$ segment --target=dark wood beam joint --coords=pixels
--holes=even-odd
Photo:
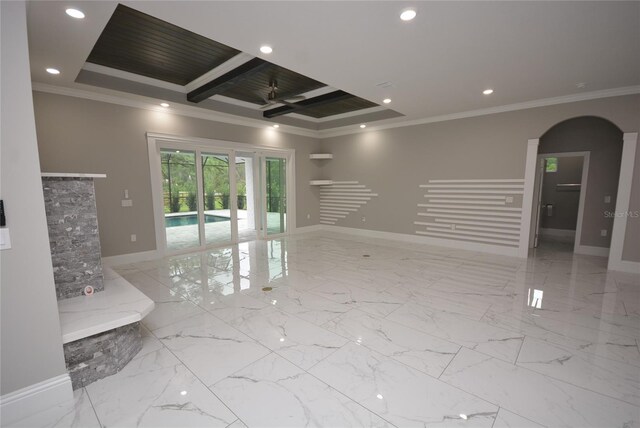
[[[346,92],[339,90],[294,103],[288,103],[287,105],[264,111],[262,115],[266,118],[272,118],[294,112],[314,107],[316,107],[331,103],[348,99],[355,98],[355,96]]]
[[[242,82],[271,65],[272,64],[259,58],[254,58],[219,77],[195,89],[187,94],[187,100],[191,102],[198,103],[207,99],[214,95],[222,93],[228,90],[232,87]]]

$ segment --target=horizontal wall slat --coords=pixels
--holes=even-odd
[[[520,219],[506,218],[479,218],[476,216],[464,215],[448,214],[426,213],[418,213],[418,216],[436,217],[446,219],[453,219],[476,220],[491,221],[498,222],[511,223],[515,223],[520,224],[521,220]]]
[[[428,194],[424,197],[431,198],[441,198],[462,199],[466,199],[499,200],[506,200],[506,196],[492,195],[461,195],[455,194],[451,195],[447,194]]]
[[[357,188],[359,189],[343,188],[332,188],[327,186],[323,186],[322,188],[321,186],[321,192],[342,192],[353,193],[351,192],[358,193],[368,193],[372,191],[369,189],[363,189]]]
[[[453,203],[457,204],[476,205],[506,205],[506,202],[504,200],[500,201],[487,200],[485,201],[460,200],[454,199],[430,199],[430,202],[435,203]]]
[[[335,185],[346,184],[359,184],[359,182],[357,181],[333,181],[334,186]]]
[[[350,194],[352,193],[336,192],[328,192],[320,191],[321,197],[326,196],[326,197],[339,196],[359,197],[366,196],[377,196],[379,195],[375,193],[365,192],[356,193]]]
[[[330,188],[363,188],[367,187],[365,185],[357,184],[334,184],[337,182],[333,182],[333,184],[325,187]]]
[[[320,214],[322,215],[327,214],[341,214],[348,215],[349,213],[349,211],[339,210],[320,210]]]
[[[455,230],[471,230],[476,231],[495,232],[508,235],[515,235],[519,237],[520,233],[519,229],[507,230],[498,228],[494,228],[475,226],[459,225],[455,225]]]
[[[510,183],[508,182],[524,183],[525,179],[445,179],[441,180],[429,180],[428,183],[462,183],[466,182],[479,183]]]
[[[518,247],[518,242],[514,242],[502,240],[488,238],[474,237],[468,236],[470,237],[455,236],[454,238],[453,236],[441,233],[433,232],[416,231],[416,235],[417,234],[428,236],[459,240],[462,241],[473,241],[487,243],[499,244],[510,247]]]
[[[343,196],[338,196],[330,195],[332,196],[327,196],[327,198],[343,200],[369,200],[372,198],[370,197],[365,197],[357,196],[359,197]]]
[[[356,208],[356,209],[360,207],[360,205],[356,204],[349,204],[329,203],[323,203],[321,202],[320,206],[321,210],[323,208]]]
[[[491,185],[479,184],[428,184],[424,185],[420,185],[421,188],[436,188],[449,189],[466,188],[479,189],[477,188],[486,189],[494,188],[505,189],[523,189],[524,186],[520,184],[513,184],[515,185],[507,184],[495,184]]]
[[[506,240],[512,239],[515,240],[519,240],[519,237],[500,236],[500,234],[485,232],[464,231],[456,230],[447,230],[447,234],[452,234],[465,236],[478,236],[492,238],[492,239],[496,238],[500,238]],[[427,227],[427,231],[434,231],[438,232],[441,229],[431,227]]]
[[[447,224],[453,223],[457,225],[462,224],[475,225],[484,226],[499,227],[511,229],[515,229],[520,230],[520,222],[512,224],[507,224],[497,223],[486,221],[471,221],[467,220],[451,219],[435,218],[435,221],[438,222],[449,223]]]
[[[446,193],[451,194],[455,193],[468,194],[503,194],[508,195],[523,194],[525,190],[481,190],[471,189],[467,190],[451,189],[442,190],[444,189],[432,189],[427,191],[430,193]]]
[[[505,212],[493,211],[475,211],[469,210],[449,209],[431,208],[427,208],[427,212],[440,213],[465,214],[469,214],[485,216],[502,217],[515,217],[520,218],[522,214],[516,213]]]
[[[321,206],[320,208],[320,212],[327,211],[332,211],[351,212],[356,212],[357,210],[357,208],[353,208],[333,207],[325,207]]]
[[[438,204],[428,203],[424,204],[423,202],[418,204],[419,207],[434,208],[460,208],[464,209],[467,208],[473,210],[486,210],[516,212],[521,212],[522,210],[521,208],[507,207],[502,207],[492,206],[488,207],[478,206],[466,207],[462,205]]]

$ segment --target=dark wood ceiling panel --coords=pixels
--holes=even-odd
[[[356,97],[349,99],[341,100],[328,104],[321,105],[316,107],[311,107],[295,113],[316,118],[322,118],[345,113],[378,106],[377,104],[361,98]]]
[[[86,61],[93,63],[177,84],[184,85],[240,53],[240,51],[161,20],[122,5],[118,5]]]
[[[270,81],[277,80],[277,94],[278,98],[284,99],[320,88],[326,86],[325,84],[300,74],[274,64],[270,64],[241,83],[220,94],[225,96],[256,104],[263,105],[270,91]]]

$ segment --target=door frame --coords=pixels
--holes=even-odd
[[[254,152],[259,156],[274,155],[287,158],[288,163],[286,171],[287,181],[286,189],[287,195],[287,214],[285,235],[295,233],[296,226],[295,203],[295,149],[268,147],[230,141],[147,132],[146,134],[149,162],[156,243],[156,251],[160,257],[177,254],[193,252],[211,248],[227,246],[237,244],[237,199],[230,202],[232,235],[231,242],[220,244],[206,244],[181,250],[169,251],[167,247],[165,230],[162,179],[162,171],[160,161],[160,147],[166,147],[197,152],[213,152],[217,150],[221,152],[230,152],[230,163],[235,160],[235,152]],[[263,233],[258,232],[258,239],[270,239],[279,237],[284,234],[266,236],[266,229]],[[198,192],[199,204],[198,212],[204,209],[200,188]],[[230,174],[230,189],[235,189],[235,174]],[[196,168],[200,168],[199,163],[196,158]],[[199,188],[202,183],[198,183]]]
[[[564,157],[582,157],[583,159],[577,220],[574,243],[574,253],[581,254],[592,255],[591,247],[580,245],[580,241],[582,229],[584,209],[588,183],[588,173],[590,158],[590,151],[581,151],[579,152],[546,153],[538,154],[536,171],[543,170],[536,176],[541,176],[541,180],[536,180],[533,198],[535,204],[533,213],[534,219],[534,245],[539,236],[537,236],[541,219],[540,213],[542,209],[540,205],[542,193],[542,187],[546,173],[544,170],[544,159],[551,157],[561,158]]]
[[[638,132],[623,133],[623,145],[622,156],[616,201],[614,222],[611,235],[612,236],[607,269],[629,272],[637,272],[638,262],[626,261],[622,260],[625,235],[628,218],[625,214],[629,209],[633,176],[636,155]],[[529,139],[525,164],[525,181],[519,254],[523,258],[527,258],[529,249],[533,243],[532,237],[533,217],[532,213],[537,155],[539,139]]]

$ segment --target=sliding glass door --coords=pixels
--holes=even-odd
[[[198,193],[196,159],[195,151],[183,151],[175,149],[162,149],[161,154],[161,165],[163,189],[163,199],[164,221],[167,249],[171,251],[183,250],[200,246],[200,232],[198,218]]]
[[[195,250],[282,235],[288,231],[289,213],[288,205],[291,188],[288,178],[292,155],[284,151],[272,150],[265,151],[237,150],[227,147],[218,147],[184,143],[159,141],[153,151],[158,160],[151,172],[162,185],[154,185],[154,202],[157,222],[156,233],[159,243],[166,243],[163,252],[170,254]]]
[[[278,235],[286,232],[287,202],[286,157],[276,157],[266,156],[264,163],[265,177],[264,184],[266,200],[265,202],[266,226],[266,235]]]
[[[216,153],[202,152],[200,157],[202,166],[202,186],[204,194],[204,227],[205,245],[218,245],[232,242],[232,208],[233,202],[231,192],[230,163],[230,155],[226,153]]]

